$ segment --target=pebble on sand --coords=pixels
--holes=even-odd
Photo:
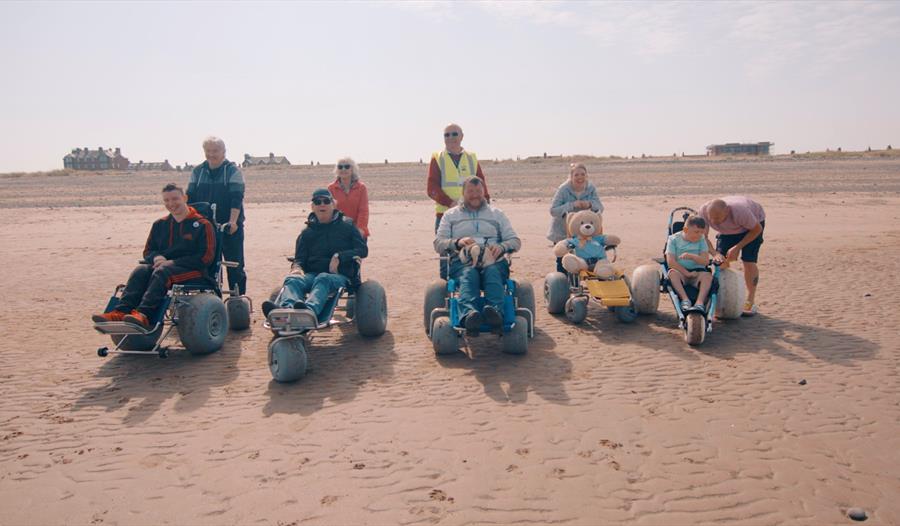
[[[798,382],[800,386],[801,385],[806,385],[807,383],[808,382],[804,379],[802,379]]]
[[[850,508],[847,513],[848,517],[856,521],[864,521],[867,519],[867,515],[864,509],[860,508]]]

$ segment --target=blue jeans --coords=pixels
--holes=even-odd
[[[307,306],[316,314],[317,318],[321,317],[323,308],[329,296],[348,284],[348,278],[340,274],[322,273],[310,273],[302,275],[289,275],[285,277],[282,291],[275,302],[280,308],[292,308],[296,301],[304,300]]]
[[[502,260],[483,269],[478,269],[463,264],[455,257],[450,266],[450,277],[458,282],[460,314],[461,319],[476,309],[476,301],[480,294],[480,290],[484,290],[485,304],[493,306],[502,314],[506,280],[509,276],[509,266],[508,261]]]

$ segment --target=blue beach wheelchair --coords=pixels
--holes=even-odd
[[[458,353],[464,340],[465,329],[460,326],[459,285],[455,279],[440,279],[430,284],[426,290],[424,302],[424,328],[432,343],[435,354],[439,356]],[[509,354],[526,354],[528,346],[528,340],[534,337],[535,311],[535,300],[533,288],[530,283],[509,278],[506,280],[501,314],[503,319],[499,333],[503,352]],[[448,276],[452,257],[449,253],[440,257],[443,267],[442,276]],[[484,308],[485,299],[482,291],[476,302],[476,307],[480,312]],[[485,324],[480,328],[481,332],[490,332],[492,328]],[[508,260],[509,255],[502,256]]]
[[[658,309],[660,293],[665,293],[669,296],[678,319],[678,327],[683,330],[685,342],[691,345],[703,344],[706,334],[713,332],[713,317],[720,319],[734,319],[740,317],[745,293],[742,276],[730,269],[721,269],[718,264],[711,264],[707,270],[713,274],[712,285],[702,310],[683,310],[677,293],[672,286],[668,278],[669,269],[663,252],[663,257],[654,259],[655,264],[648,264],[637,267],[632,275],[631,284],[635,309],[639,314],[654,314]],[[682,230],[688,217],[697,213],[693,209],[686,207],[678,207],[670,212],[667,229],[667,237]],[[692,304],[696,302],[699,291],[696,287],[685,284],[684,288]],[[674,219],[681,212],[681,220]]]
[[[98,356],[105,357],[111,353],[148,355],[155,354],[165,359],[171,349],[163,344],[175,327],[182,346],[193,355],[213,353],[221,348],[229,328],[240,331],[249,327],[252,304],[248,297],[227,289],[227,299],[223,300],[224,266],[238,266],[235,262],[224,261],[222,257],[222,242],[223,230],[215,221],[215,204],[197,202],[189,204],[213,224],[216,235],[216,247],[213,262],[207,269],[207,276],[173,285],[155,313],[150,318],[151,328],[147,329],[139,325],[123,321],[113,321],[94,323],[94,329],[111,337],[114,347],[103,346],[97,349]],[[112,312],[119,304],[125,285],[119,284],[110,298],[104,312]]]

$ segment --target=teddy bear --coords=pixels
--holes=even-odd
[[[502,258],[502,254],[498,259],[494,257],[490,250],[487,249],[487,243],[481,244],[477,242],[466,246],[461,249],[458,255],[461,262],[465,265],[469,265],[478,268],[484,268],[494,264],[497,260]]]
[[[562,265],[569,274],[576,274],[583,270],[590,270],[600,278],[609,278],[615,275],[615,269],[606,257],[606,246],[620,244],[620,238],[613,235],[603,235],[602,216],[590,210],[582,210],[567,215],[567,232],[569,237],[557,243],[554,247],[554,253],[557,258],[562,258]]]

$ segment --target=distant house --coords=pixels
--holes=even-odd
[[[64,168],[76,170],[123,170],[129,168],[129,160],[122,156],[119,146],[112,150],[104,149],[101,147],[95,150],[91,150],[86,147],[73,149],[64,158]]]
[[[717,145],[710,145],[706,147],[708,154],[713,156],[726,155],[770,155],[770,147],[775,143],[765,142],[757,143],[729,143]]]
[[[169,171],[174,170],[173,166],[166,160],[162,162],[145,162],[141,160],[137,163],[130,163],[128,167],[129,170],[142,171]]]
[[[285,156],[275,156],[274,153],[269,153],[268,157],[255,157],[248,154],[244,154],[244,160],[241,165],[245,167],[267,165],[289,165],[291,164]]]

